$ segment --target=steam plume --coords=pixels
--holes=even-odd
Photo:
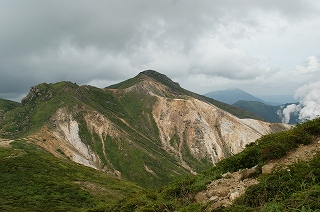
[[[300,114],[299,115],[299,119],[300,121],[311,120],[320,116],[320,81],[312,83],[303,86],[297,89],[295,92],[294,98],[298,100],[299,100],[299,104],[293,104],[289,105],[283,109],[282,114],[282,122],[287,124],[290,120],[290,115],[296,113]]]

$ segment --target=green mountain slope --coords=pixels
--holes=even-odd
[[[251,112],[261,117],[265,120],[269,122],[281,122],[282,120],[281,116],[279,116],[278,112],[283,110],[282,109],[286,107],[289,104],[286,104],[278,106],[272,106],[256,101],[244,101],[240,100],[233,104],[233,106],[235,106]],[[290,121],[289,124],[294,124],[298,121],[298,116],[296,115],[291,115]]]
[[[84,211],[90,209],[97,209],[117,201],[127,196],[141,191],[140,187],[132,183],[121,180],[110,176],[103,172],[77,164],[69,160],[62,159],[55,157],[46,151],[24,140],[19,140],[11,143],[12,148],[0,148],[0,211]]]
[[[4,111],[5,112],[13,109],[19,106],[21,104],[13,101],[2,99],[0,97],[0,111]]]

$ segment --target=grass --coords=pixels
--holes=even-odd
[[[1,110],[5,112],[13,109],[20,106],[20,103],[4,99],[1,99],[0,97],[0,112]]]
[[[244,195],[236,201],[236,203],[233,207],[240,205],[244,206],[253,210],[268,211],[319,211],[320,207],[319,197],[320,199],[320,152],[312,160],[305,162],[306,161],[301,161],[290,166],[286,169],[276,171],[268,175],[264,175],[259,178],[259,184],[249,187]]]
[[[75,163],[70,161],[57,158],[38,147],[21,140],[10,143],[13,148],[0,148],[0,211],[84,211],[104,207],[128,195],[133,194],[142,190],[140,187],[132,183],[121,180],[111,177],[104,173]],[[83,185],[91,185],[86,187]]]

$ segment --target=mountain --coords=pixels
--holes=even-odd
[[[231,105],[240,100],[264,102],[264,101],[244,91],[240,89],[234,88],[229,88],[231,89],[213,91],[208,93],[204,94],[204,96],[220,101]]]
[[[31,87],[29,94],[23,99],[20,106],[12,109],[5,113],[1,122],[0,135],[4,138],[23,138],[45,149],[58,158],[67,159],[104,172],[122,179],[129,180],[145,187],[158,187],[182,175],[198,173],[216,163],[222,159],[233,155],[242,151],[246,145],[266,134],[288,129],[290,125],[276,124],[261,121],[257,116],[242,109],[216,101],[181,88],[178,83],[174,82],[166,76],[151,70],[140,72],[137,76],[112,86],[102,89],[86,85],[81,86],[70,82],[62,82],[51,84],[44,83]]]
[[[291,103],[281,105],[279,106],[272,106],[265,104],[261,102],[253,101],[246,101],[240,100],[233,104],[233,106],[235,106],[251,112],[261,117],[265,120],[269,122],[282,122],[281,112],[286,106],[290,104]],[[292,113],[289,124],[296,124],[298,120],[298,116],[293,114]]]

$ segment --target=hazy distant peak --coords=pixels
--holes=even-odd
[[[204,94],[206,96],[210,98],[215,99],[222,102],[229,104],[233,104],[239,100],[252,101],[264,102],[264,101],[242,90],[237,88],[229,88],[225,90],[220,90],[214,91]]]

